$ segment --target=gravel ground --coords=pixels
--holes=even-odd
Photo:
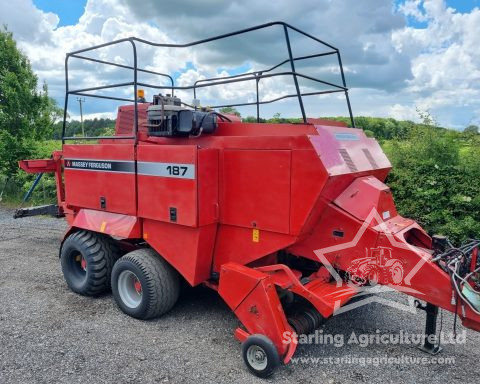
[[[180,382],[191,383],[230,382],[266,382],[252,376],[244,366],[240,353],[240,345],[231,335],[237,324],[235,317],[215,293],[205,288],[188,289],[170,313],[158,320],[146,322],[127,317],[118,310],[110,294],[94,299],[83,297],[70,292],[63,280],[58,260],[58,247],[66,226],[62,220],[38,218],[11,219],[12,211],[0,208],[0,383],[145,383]],[[280,368],[268,382],[335,383],[430,383],[435,382],[472,383],[478,380],[478,359],[480,355],[480,334],[467,330],[465,343],[444,345],[440,358],[455,358],[455,364],[380,364],[375,365],[298,362]],[[414,314],[377,303],[373,303],[334,317],[323,328],[324,334],[340,334],[346,342],[352,334],[397,333],[401,330],[410,334],[418,334],[424,329],[424,312]],[[369,358],[396,357],[431,358],[412,345],[370,345],[366,348],[356,344],[342,346],[318,345],[300,345],[295,356],[301,358],[322,358],[347,356]],[[452,332],[454,318],[445,312],[443,316],[443,331]],[[406,302],[403,296],[389,293],[385,295],[399,302]]]

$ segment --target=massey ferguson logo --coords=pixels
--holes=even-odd
[[[66,163],[66,167],[71,168],[83,169],[102,170],[112,170],[112,164],[111,162],[103,161],[93,161],[71,160],[67,160]]]
[[[78,170],[93,171],[113,172],[132,173],[134,172],[134,161],[106,160],[101,160],[71,159],[64,159],[64,165],[66,169]]]

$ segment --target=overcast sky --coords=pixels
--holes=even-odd
[[[478,0],[408,0],[404,1],[372,0],[278,0],[274,2],[255,0],[232,1],[198,0],[154,1],[114,0],[0,0],[0,22],[13,32],[19,46],[28,56],[40,80],[48,83],[50,95],[63,105],[64,99],[64,53],[120,38],[134,36],[157,42],[170,43],[185,43],[271,21],[283,20],[341,49],[354,115],[383,116],[416,120],[418,116],[416,109],[429,110],[441,125],[461,129],[470,124],[480,125],[480,12]],[[165,49],[139,48],[139,66],[171,74],[178,85],[187,85],[199,79],[264,69],[287,58],[284,34],[279,27],[246,36],[192,49]],[[71,60],[71,88],[103,85],[109,83],[131,81],[129,71],[97,65],[83,65],[77,60]],[[199,97],[203,105],[254,101],[255,82],[244,83],[199,91]],[[308,116],[346,115],[344,99],[337,94],[328,97],[310,96],[305,100]],[[333,60],[316,58],[298,63],[297,71],[323,78],[336,83],[340,82],[337,65]],[[276,77],[260,81],[260,99],[267,100],[293,92],[293,83],[289,77]],[[112,60],[121,64],[131,64],[131,46],[125,44],[118,47],[101,50],[95,57]],[[292,99],[262,107],[262,113],[266,118],[277,111],[286,117],[299,115],[298,103]],[[297,56],[321,52],[324,47],[292,33],[292,53]],[[91,116],[112,115],[115,104],[88,98],[85,104],[86,113]],[[311,82],[301,80],[302,91],[310,92],[321,89]],[[69,106],[70,116],[78,116],[78,103],[73,97]],[[119,88],[109,94],[130,98],[131,90]],[[165,85],[163,80],[146,76],[143,80]],[[184,101],[191,102],[191,93],[179,92]],[[254,109],[242,108],[242,115],[254,114]],[[151,98],[153,90],[147,90],[147,98]],[[278,71],[289,71],[288,65]]]

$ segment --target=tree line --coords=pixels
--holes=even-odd
[[[113,135],[116,121],[115,119],[105,118],[95,118],[93,119],[86,119],[82,122],[77,120],[66,121],[65,128],[65,136],[71,137],[78,136],[88,136],[92,137]],[[60,140],[62,136],[63,121],[59,121],[54,125],[53,138],[55,140]]]

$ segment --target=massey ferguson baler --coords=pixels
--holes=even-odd
[[[60,247],[60,261],[66,282],[73,291],[83,295],[95,296],[111,289],[116,302],[124,313],[140,319],[151,319],[162,315],[173,307],[179,295],[181,278],[193,286],[202,284],[218,292],[241,322],[234,334],[243,344],[243,358],[249,369],[258,376],[269,376],[280,362],[288,363],[296,349],[296,335],[311,333],[356,295],[377,284],[388,286],[426,302],[417,306],[427,311],[427,334],[435,334],[436,315],[439,307],[455,313],[466,327],[480,331],[480,264],[477,259],[479,242],[473,240],[456,249],[442,236],[430,237],[415,221],[398,215],[390,189],[383,183],[392,167],[377,142],[354,127],[339,50],[285,23],[276,22],[184,45],[156,44],[135,38],[129,38],[67,54],[65,119],[69,97],[76,95],[132,102],[119,107],[114,137],[68,137],[63,133],[63,148],[47,160],[23,160],[20,167],[30,173],[55,173],[58,197],[57,214],[66,218],[69,228]],[[176,86],[173,77],[137,67],[136,47],[141,44],[159,48],[186,48],[266,29],[278,29],[285,38],[287,59],[272,67],[243,74],[200,80],[189,86]],[[221,106],[256,106],[258,122],[260,106],[289,98],[297,100],[303,119],[299,124],[244,123],[237,116],[218,113]],[[73,59],[132,70],[133,81],[73,90],[69,88],[68,64]],[[339,92],[345,96],[353,128],[329,121],[307,118],[303,101],[307,96]],[[200,89],[249,81],[256,85],[256,101],[202,108],[197,97]],[[325,81],[294,69],[302,61],[331,55],[337,59],[341,85]],[[261,99],[258,94],[262,79],[275,76],[293,79],[295,92],[272,100]],[[134,60],[132,66],[93,58],[91,53],[120,44],[131,44]],[[288,36],[293,31],[327,49],[317,54],[295,57]],[[169,78],[172,85],[143,83],[137,78],[142,72]],[[133,99],[98,92],[123,86],[133,87]],[[194,103],[186,105],[176,94],[193,90]],[[147,102],[141,88],[154,88],[169,95],[156,94]],[[318,85],[302,93],[300,81],[306,79]],[[439,346],[426,341],[424,348],[429,352],[436,353]],[[46,210],[28,210],[19,211],[19,216]]]

